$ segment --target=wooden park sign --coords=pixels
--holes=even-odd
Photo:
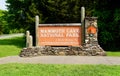
[[[81,24],[77,24],[79,23],[75,24],[39,24],[37,33],[38,35],[38,45],[41,46],[47,46],[45,45],[54,46],[80,46],[81,44]]]
[[[84,36],[83,31],[85,31],[81,29],[83,29],[83,26],[82,26],[84,23],[85,14],[85,10],[83,6],[81,9],[81,23],[72,23],[56,24],[39,24],[39,16],[36,16],[35,20],[36,22],[35,21],[36,25],[36,30],[35,28],[36,32],[36,46],[81,46],[84,40],[83,41]]]

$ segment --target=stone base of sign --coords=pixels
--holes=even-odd
[[[74,46],[68,47],[49,47],[51,46],[38,47],[26,48],[22,49],[21,54],[20,52],[20,57],[29,57],[40,56],[44,56],[48,55],[49,57],[49,55],[60,56],[69,56],[73,55],[80,56],[106,56],[106,54],[104,50],[98,45],[94,45],[86,44],[84,46],[80,47],[72,47]]]

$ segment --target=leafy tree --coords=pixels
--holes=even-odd
[[[7,16],[5,15],[7,15],[7,11],[3,10],[0,10],[0,34],[7,33],[7,31],[6,31],[8,27],[7,26],[7,21],[6,20]]]
[[[102,0],[98,0],[97,4],[96,5],[94,15],[98,17],[99,35],[98,33],[99,41],[100,45],[106,50],[119,50],[120,48],[119,49],[120,35],[120,21],[119,23],[120,19],[120,14],[119,16],[120,10],[120,6],[117,0],[105,0],[107,1]]]
[[[29,27],[33,26],[34,20],[35,15],[39,15],[40,17],[40,22],[43,23],[51,23],[68,22],[80,22],[80,10],[82,6],[86,6],[86,8],[90,8],[86,11],[90,11],[85,13],[89,16],[90,14],[91,16],[91,10],[95,7],[88,7],[93,5],[93,1],[89,0],[13,0],[15,1],[11,0],[7,0],[8,5],[9,3],[8,8],[10,16],[9,18],[12,18],[12,22],[10,19],[9,23],[10,21],[11,23],[10,27],[11,26],[13,25],[14,28],[22,28],[24,27],[26,29],[31,28]]]

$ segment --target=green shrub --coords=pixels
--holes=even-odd
[[[21,28],[22,29],[13,29],[9,31],[9,34],[16,33],[24,33],[25,31],[25,30]]]

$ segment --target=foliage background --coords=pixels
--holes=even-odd
[[[120,50],[119,44],[120,40],[120,6],[118,0],[9,0],[5,1],[7,2],[8,11],[6,11],[0,10],[0,34],[5,33],[24,32],[29,29],[33,36],[35,35],[34,27],[35,23],[35,15],[39,15],[40,17],[40,23],[75,23],[80,23],[81,13],[80,14],[82,5],[83,6],[86,8],[86,16],[94,16],[98,17],[98,28],[99,30],[98,35],[99,43],[103,48],[105,50],[113,50],[115,51]]]

